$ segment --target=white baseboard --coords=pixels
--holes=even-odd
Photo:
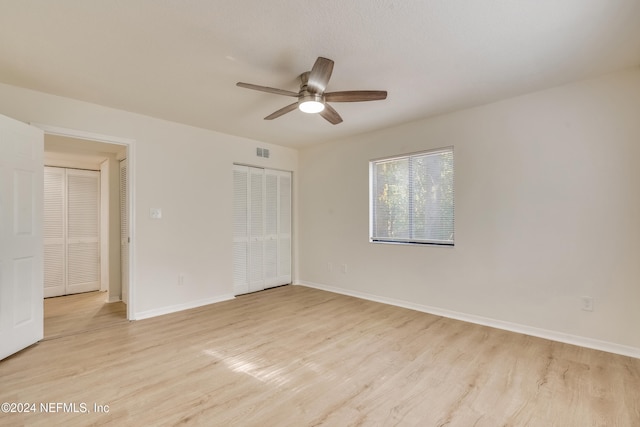
[[[135,313],[132,320],[140,320],[158,316],[195,308],[207,305],[230,300],[236,297],[232,295],[222,295],[212,298],[204,299],[181,304],[174,305]]]
[[[106,302],[111,303],[120,302],[121,300],[120,296],[109,296],[108,301]]]
[[[529,326],[495,319],[428,306],[362,292],[349,290],[307,281],[298,281],[296,284],[340,294],[410,309],[431,314],[504,330],[564,343],[640,359],[640,348],[632,347],[605,341],[544,329]]]

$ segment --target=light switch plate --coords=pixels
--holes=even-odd
[[[161,208],[150,208],[150,218],[153,219],[161,219],[162,217],[162,212]]]

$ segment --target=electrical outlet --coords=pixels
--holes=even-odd
[[[333,270],[333,264],[332,262],[328,262],[327,265],[327,270],[330,272],[334,271]]]
[[[184,274],[179,274],[178,279],[178,286],[184,286]]]
[[[593,311],[594,309],[594,302],[593,297],[587,296],[582,296],[581,298],[582,306],[582,310],[587,311]]]
[[[341,269],[342,267],[342,273],[345,274],[348,272],[347,266],[346,264],[342,264]]]

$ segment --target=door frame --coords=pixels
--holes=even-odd
[[[135,275],[135,204],[135,139],[106,135],[73,129],[66,128],[39,123],[31,123],[29,124],[42,130],[47,135],[54,135],[125,146],[127,153],[126,157],[128,162],[127,198],[128,206],[129,235],[130,239],[129,248],[128,291],[127,320],[135,320],[135,282],[133,279]]]

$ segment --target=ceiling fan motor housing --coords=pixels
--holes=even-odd
[[[325,102],[324,97],[322,94],[310,92],[307,85],[310,72],[308,71],[300,75],[301,84],[298,99],[298,105],[300,110],[306,113],[318,113],[324,109]]]
[[[329,103],[336,102],[351,102],[370,101],[386,99],[387,91],[357,90],[353,91],[325,92],[328,83],[331,76],[334,64],[332,60],[322,57],[318,57],[311,70],[303,73],[299,76],[301,84],[298,93],[292,91],[247,83],[239,82],[235,85],[242,87],[259,91],[297,98],[297,102],[288,105],[263,118],[267,120],[272,120],[297,109],[307,113],[318,113],[325,119],[334,125],[341,123],[342,119],[338,113]]]

